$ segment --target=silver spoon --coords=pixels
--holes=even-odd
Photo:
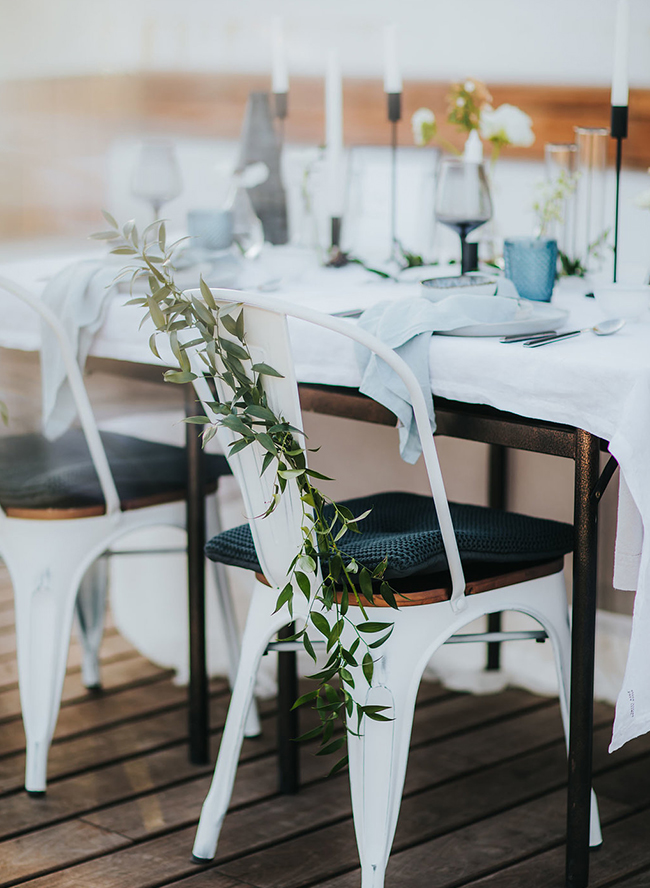
[[[554,342],[574,337],[586,332],[591,332],[599,336],[606,336],[611,335],[619,331],[626,323],[624,319],[608,319],[592,327],[571,331],[563,334],[551,335],[545,338],[539,339],[534,339],[524,342],[524,346],[530,348],[539,347]]]

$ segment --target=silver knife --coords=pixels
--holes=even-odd
[[[536,340],[537,339],[546,338],[558,335],[556,330],[549,330],[533,334],[529,333],[524,335],[520,334],[510,335],[502,337],[499,341],[505,344]]]
[[[533,348],[570,338],[580,335],[584,331],[580,330],[575,330],[564,333],[546,337],[542,339],[531,339],[523,343],[525,347]]]

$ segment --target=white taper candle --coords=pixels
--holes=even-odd
[[[628,0],[618,0],[615,33],[615,39],[614,62],[611,93],[611,105],[619,107],[628,105],[629,98],[628,79],[628,52],[629,30],[629,5]]]
[[[402,80],[398,62],[397,48],[396,29],[395,23],[384,26],[384,91],[389,94],[396,94],[402,92]]]
[[[289,88],[288,70],[287,66],[282,19],[278,17],[273,19],[272,28],[272,92],[275,94],[283,94],[288,92]]]
[[[342,216],[344,201],[343,128],[343,109],[342,80],[337,50],[331,50],[328,56],[325,87],[326,135],[326,143],[330,215],[334,217]]]

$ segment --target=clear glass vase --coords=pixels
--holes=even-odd
[[[577,149],[577,183],[575,201],[576,208],[575,219],[575,254],[587,272],[596,272],[602,267],[608,231],[605,222],[606,178],[607,150],[609,139],[609,129],[605,127],[574,127]]]
[[[551,222],[547,231],[548,236],[556,240],[558,244],[558,250],[571,260],[576,259],[575,228],[576,198],[575,187],[571,191],[571,183],[576,179],[578,148],[575,143],[545,143],[545,173],[546,181],[551,188],[557,185],[559,180],[563,180],[568,186],[566,196],[562,202],[561,213],[561,220]]]

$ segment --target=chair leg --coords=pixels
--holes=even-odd
[[[214,858],[220,831],[230,800],[243,738],[245,721],[251,705],[259,663],[269,640],[287,620],[286,614],[270,615],[275,600],[273,591],[256,582],[243,637],[240,662],[223,733],[211,787],[203,805],[193,849],[193,859],[199,863]]]
[[[406,770],[416,697],[421,671],[419,664],[427,639],[415,637],[409,647],[409,633],[396,632],[382,647],[380,656],[375,663],[374,683],[360,703],[391,707],[384,714],[393,721],[379,722],[366,718],[362,721],[360,737],[348,733],[348,747],[351,793],[354,821],[362,873],[361,888],[383,888],[386,869],[398,819]],[[356,693],[366,685],[362,676],[355,673]],[[349,726],[356,731],[356,715],[352,715]],[[417,615],[404,614],[410,623]]]
[[[40,794],[45,792],[48,751],[58,716],[72,624],[75,596],[80,576],[64,562],[68,554],[64,552],[58,564],[54,558],[50,558],[47,564],[35,565],[21,574],[14,573],[15,580],[16,624],[19,678],[22,712],[26,738],[26,767],[25,788],[29,793]]]
[[[91,690],[99,690],[101,686],[99,659],[99,652],[103,634],[106,606],[108,579],[108,558],[100,558],[95,561],[87,571],[80,584],[75,604],[77,634],[82,650],[82,681],[85,687]]]
[[[227,649],[229,678],[231,689],[233,688],[240,659],[241,651],[239,628],[236,620],[230,587],[225,567],[220,563],[210,562],[213,569],[219,614],[223,627]],[[217,495],[206,500],[206,535],[208,539],[221,532],[222,528],[218,507]],[[256,703],[253,697],[244,728],[244,736],[248,738],[257,737],[262,733]]]
[[[534,608],[529,613],[539,620],[549,636],[553,647],[557,670],[560,705],[567,748],[569,743],[570,723],[569,713],[571,665],[571,636],[566,603],[566,592],[563,573],[559,573],[543,579],[548,588],[536,595]],[[590,829],[590,847],[599,847],[602,843],[602,835],[596,794],[592,788],[591,794]]]

